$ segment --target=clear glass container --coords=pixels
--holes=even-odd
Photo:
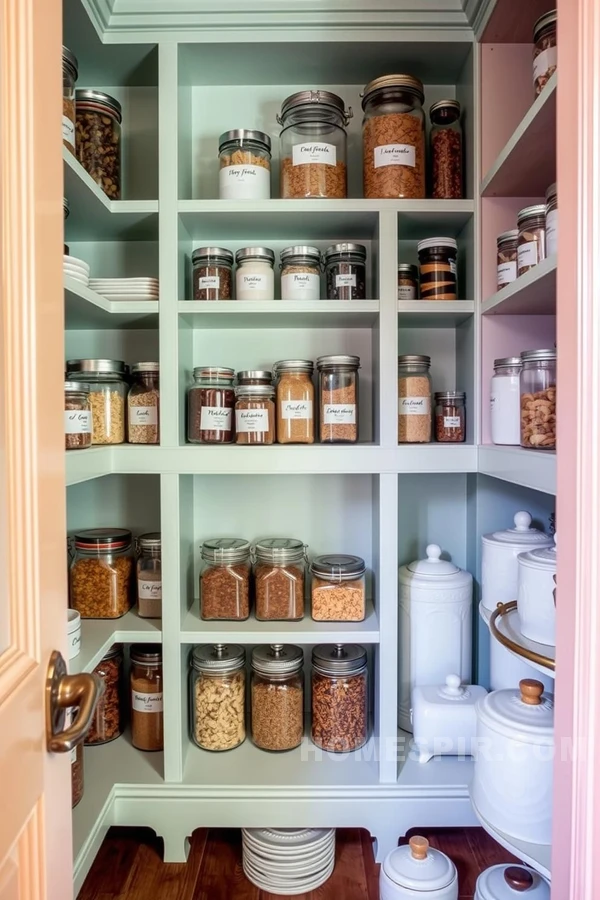
[[[281,444],[297,443],[304,444],[313,444],[315,435],[314,404],[314,387],[312,379],[314,367],[311,360],[280,360],[273,365],[277,380],[276,396],[277,412],[277,442]]]
[[[219,182],[219,198],[229,200],[255,200],[270,199],[271,140],[269,135],[257,130],[235,129],[221,134],[219,141],[219,159],[220,163]]]
[[[89,385],[81,382],[73,382],[67,381],[64,386],[65,402],[64,424],[65,430],[65,450],[89,448],[92,443],[92,418],[89,394],[90,390]]]
[[[398,301],[410,301],[418,299],[419,295],[419,268],[413,264],[401,263],[398,266]]]
[[[346,155],[347,141],[346,128],[352,113],[351,109],[346,110],[342,98],[328,91],[318,90],[304,90],[291,95],[283,102],[281,112],[276,119],[282,127],[280,138],[280,191],[282,199],[297,198],[345,198],[347,194],[347,174]]]
[[[422,199],[426,197],[425,118],[422,107],[424,96],[422,81],[408,74],[382,76],[367,84],[362,95],[363,121],[363,192],[365,198]]]
[[[78,76],[78,61],[73,53],[63,45],[62,50],[63,107],[62,126],[63,145],[74,155],[76,151],[75,128],[76,117],[75,112],[75,86]]]
[[[548,187],[545,197],[546,203],[545,222],[546,256],[556,255],[558,251],[558,218],[557,195],[557,189],[556,182]]]
[[[213,247],[201,247],[193,251],[192,256],[193,278],[193,300],[198,301],[232,300],[232,279],[233,253],[225,248]]]
[[[274,266],[275,254],[271,249],[264,247],[247,247],[236,251],[236,299],[241,301],[246,300],[274,300]]]
[[[366,562],[360,557],[348,555],[325,555],[316,557],[311,564],[312,581],[311,588],[311,613],[313,620],[338,622],[347,621],[359,622],[364,620],[366,613]]]
[[[155,362],[140,362],[133,365],[131,371],[133,382],[128,395],[128,443],[143,444],[160,444],[160,412],[159,407],[160,393],[159,364]]]
[[[463,146],[462,128],[460,120],[461,112],[460,103],[452,99],[438,101],[431,106],[429,112],[431,125],[430,134],[430,145],[432,176],[432,198],[437,199],[463,199]]]
[[[246,737],[245,718],[245,687],[246,683],[245,654],[243,647],[233,644],[198,645],[193,651],[191,658],[191,732],[193,741],[203,749],[211,751],[224,751],[232,749],[242,744]]]
[[[252,652],[251,708],[252,741],[260,749],[277,752],[293,749],[301,744],[304,727],[304,691],[303,652],[301,648],[293,645],[275,644],[269,646],[256,646]]]
[[[284,249],[280,254],[281,266],[281,292],[283,300],[320,300],[320,294],[321,256],[320,251],[314,247],[298,245]]]
[[[360,360],[359,356],[343,355],[318,357],[317,362],[319,377],[320,426],[320,443],[354,443],[358,442],[359,426],[359,376]]]
[[[432,419],[431,400],[432,388],[430,372],[431,360],[429,356],[415,354],[398,356],[398,443],[429,443],[432,438]]]
[[[339,300],[366,300],[366,249],[363,245],[352,243],[341,243],[330,246],[325,252],[324,259],[327,294],[327,299]]]
[[[533,34],[534,47],[533,52],[533,81],[536,95],[539,95],[557,67],[557,10],[551,10],[540,17],[534,25]]]
[[[66,222],[69,216],[70,212],[70,208],[68,200],[65,198],[63,198],[63,219],[64,231],[66,231]],[[65,256],[69,256],[69,246],[64,243],[63,246],[63,251]]]
[[[125,442],[126,401],[128,390],[126,378],[126,367],[124,361],[105,359],[80,359],[66,361],[67,380],[87,384],[89,388],[89,399],[92,416],[92,445],[119,444]]]
[[[520,376],[521,436],[521,446],[528,449],[545,450],[556,450],[556,378],[557,370],[555,349],[530,350],[521,353],[522,368]]]
[[[545,216],[546,210],[545,203],[523,208],[519,213],[517,221],[518,226],[517,271],[518,276],[523,275],[546,257],[545,230]]]
[[[255,559],[254,574],[255,598],[255,616],[258,621],[283,620],[301,620],[304,614],[304,599],[306,548],[301,540],[275,538],[259,541],[254,548]]]
[[[251,565],[250,560],[251,550],[249,542],[242,539],[220,538],[205,541],[201,547],[202,569],[200,578],[201,616],[204,620],[224,619],[229,620],[246,620],[250,613],[250,583]]]
[[[264,385],[245,385],[236,387],[235,393],[236,397],[235,418],[236,443],[242,445],[248,444],[263,445],[270,445],[274,443],[276,435],[275,394],[275,388]]]
[[[329,752],[348,752],[362,747],[368,739],[368,685],[367,652],[362,646],[354,644],[322,644],[314,647],[312,653],[312,715],[311,738],[315,745]]]
[[[161,560],[161,533],[154,532],[140,535],[137,541],[138,554],[136,567],[137,583],[137,607],[139,616],[145,618],[161,618],[162,612],[162,583]]]
[[[76,807],[83,797],[84,791],[84,759],[83,744],[79,743],[70,753],[71,771],[72,803],[72,809]]]
[[[457,300],[457,243],[455,239],[446,237],[435,237],[419,241],[417,245],[419,261],[420,285],[420,300],[449,301]]]
[[[272,386],[273,380],[273,375],[271,371],[263,370],[244,370],[237,373],[237,381],[239,386]]]
[[[111,200],[121,200],[121,106],[116,99],[105,93],[94,90],[76,90],[76,144],[77,158],[87,172]]]
[[[234,422],[235,397],[234,382],[234,370],[226,367],[196,367],[193,371],[194,383],[188,392],[188,407],[187,438],[189,443],[232,443],[235,437]]]
[[[105,689],[97,704],[90,726],[85,738],[86,746],[111,742],[123,733],[125,725],[125,718],[123,688],[123,650],[121,644],[114,644],[94,669],[94,673],[101,678]]]
[[[163,713],[163,688],[162,655],[160,646],[151,644],[131,645],[130,654],[131,724],[131,738],[133,746],[140,750],[150,752],[163,750],[164,738]]]
[[[465,392],[447,391],[435,393],[435,434],[437,442],[450,443],[457,443],[466,441],[466,413],[465,406],[466,396]]]
[[[517,276],[517,260],[518,254],[517,250],[518,242],[518,229],[512,229],[497,236],[497,288],[499,290],[516,280]]]
[[[520,375],[522,368],[522,362],[520,357],[497,358],[494,362],[494,374],[491,379],[490,400],[490,415],[491,439],[494,444],[501,445],[520,445]]]
[[[132,607],[134,562],[131,531],[123,529],[102,528],[76,532],[73,538],[73,552],[70,568],[70,605],[80,613],[81,618],[120,618]]]

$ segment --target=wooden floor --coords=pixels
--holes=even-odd
[[[163,864],[162,859],[162,841],[149,829],[111,828],[78,896],[78,900],[275,900],[279,895],[262,892],[248,881],[242,872],[240,831],[235,830],[213,830],[199,829],[193,833],[190,855],[187,864]],[[370,836],[365,831],[344,829],[337,831],[336,867],[333,875],[323,887],[308,894],[299,895],[301,900],[378,900],[378,867],[374,861]],[[477,876],[486,867],[503,862],[514,862],[514,858],[491,839],[481,828],[459,829],[416,830],[428,838],[431,844],[448,854],[456,864],[459,875],[459,900],[473,900]]]

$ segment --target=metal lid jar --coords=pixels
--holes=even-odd
[[[314,386],[312,380],[314,366],[311,360],[292,359],[279,361],[274,364],[274,369],[277,379],[277,442],[283,444],[296,443],[313,444],[315,435],[314,398]]]
[[[254,547],[255,563],[254,573],[255,585],[256,618],[260,621],[279,620],[298,620],[304,617],[304,597],[306,546],[300,540],[288,538],[273,538],[259,541]]]
[[[77,158],[92,178],[102,189],[110,200],[121,200],[121,126],[122,116],[120,103],[112,96],[96,90],[76,90],[76,144]]]
[[[271,140],[269,135],[257,130],[235,129],[221,134],[219,138],[219,159],[220,163],[219,182],[219,198],[227,200],[255,200],[270,199]]]
[[[320,300],[321,253],[317,248],[303,245],[298,245],[286,248],[281,253],[281,294],[283,300]]]
[[[128,389],[126,378],[126,367],[124,361],[105,359],[73,359],[66,362],[67,379],[88,385],[90,406],[92,415],[92,444],[119,444],[125,441],[126,400]]]
[[[236,300],[274,300],[274,274],[273,270],[275,255],[271,249],[264,247],[246,247],[237,251],[235,257],[237,266],[236,275]]]
[[[551,10],[540,17],[534,25],[533,34],[534,47],[533,56],[533,81],[536,95],[539,95],[557,68],[557,10]]]
[[[498,235],[497,240],[497,289],[499,290],[516,280],[517,276],[517,261],[518,229],[512,229]]]
[[[271,371],[263,370],[243,370],[237,373],[238,386],[256,385],[267,386],[272,386],[273,376]]]
[[[368,736],[368,700],[367,655],[365,648],[356,644],[320,644],[312,649],[312,722],[311,737],[313,742],[322,749],[333,752],[346,752],[360,748],[366,743]]]
[[[123,691],[123,648],[121,644],[113,644],[93,670],[95,676],[101,679],[104,689],[95,709],[89,729],[85,736],[84,742],[86,746],[106,743],[114,740],[123,733],[125,725],[125,715]]]
[[[508,357],[494,360],[494,373],[491,379],[490,390],[490,426],[492,443],[503,445],[520,445],[520,375],[522,367],[521,357]]]
[[[539,873],[527,867],[518,865],[504,865],[500,864],[489,868],[480,874],[477,880],[474,900],[550,900],[550,885]]]
[[[381,900],[415,900],[421,896],[430,900],[458,900],[458,876],[456,868],[451,859],[440,851],[430,847],[427,839],[420,836],[412,836],[408,843],[393,850],[386,856],[381,866],[379,886]]]
[[[199,301],[232,300],[232,279],[233,253],[226,248],[212,247],[201,247],[195,249],[192,254],[193,280],[193,299]]]
[[[360,244],[350,243],[340,243],[331,246],[325,251],[324,258],[327,292],[327,298],[337,300],[361,300],[366,299],[366,247]]]
[[[439,100],[430,107],[429,114],[431,123],[430,138],[432,177],[432,198],[437,199],[461,199],[463,195],[463,166],[462,129],[460,121],[461,111],[460,103],[453,99]]]
[[[117,618],[124,615],[132,606],[133,571],[134,567],[132,543],[132,535],[129,530],[117,528],[102,528],[86,530],[75,533],[73,540],[74,551],[70,568],[70,605],[79,612],[82,618]]]
[[[194,383],[188,391],[188,407],[187,438],[190,443],[232,443],[234,439],[234,417],[235,397],[234,384],[235,374],[234,369],[214,366],[202,366],[193,368]]]
[[[248,385],[238,385],[235,391],[236,398],[235,417],[236,444],[247,444],[272,445],[275,441],[276,428],[275,405],[274,401],[275,393],[275,387],[264,385]]]
[[[546,203],[545,208],[545,222],[546,256],[556,255],[558,250],[558,218],[557,195],[557,185],[554,183],[547,188],[545,196]]]
[[[466,438],[466,412],[465,407],[466,393],[461,391],[444,391],[435,393],[435,436],[437,442],[464,442]]]
[[[162,584],[161,561],[161,532],[153,532],[140,535],[137,541],[138,556],[137,561],[137,607],[139,616],[145,618],[160,618],[162,613]]]
[[[293,749],[301,743],[304,729],[304,703],[303,650],[295,645],[274,644],[269,646],[256,646],[252,652],[251,712],[252,730],[252,740],[259,748],[272,751],[283,751]]]
[[[150,644],[137,644],[130,647],[131,727],[131,741],[133,746],[142,751],[159,751],[164,747],[162,650],[160,645]]]
[[[495,610],[499,602],[503,604],[516,599],[518,584],[518,556],[525,551],[552,546],[553,538],[531,525],[532,517],[529,512],[522,510],[514,514],[514,527],[482,535],[482,573],[481,598],[483,607],[491,613]]]
[[[429,356],[416,354],[398,356],[398,443],[426,443],[432,440],[432,417],[431,396],[432,388],[430,372],[431,360]]]
[[[160,440],[159,403],[160,397],[160,381],[159,374],[160,368],[158,362],[138,362],[131,367],[132,383],[128,396],[128,442],[135,444],[158,444]]]
[[[545,227],[545,215],[546,209],[545,204],[536,204],[522,209],[518,214],[517,221],[518,227],[517,272],[518,276],[523,275],[546,257]]]
[[[191,676],[192,738],[199,747],[212,751],[224,751],[239,746],[245,739],[245,663],[246,657],[244,648],[235,644],[198,645],[193,651],[191,658]]]
[[[235,620],[243,620],[248,618],[250,611],[250,543],[244,539],[220,538],[205,541],[201,547],[201,557],[203,566],[200,578],[201,617],[206,620],[218,619]]]
[[[556,444],[556,349],[541,349],[521,352],[522,369],[520,376],[521,432],[521,446],[528,449],[555,450]]]
[[[556,602],[555,597],[557,561],[555,533],[553,546],[540,547],[520,553],[517,558],[518,566],[518,574],[517,603],[521,632],[528,639],[538,643],[554,647],[556,643]]]
[[[75,154],[76,145],[75,134],[75,86],[78,76],[78,61],[73,53],[63,45],[62,50],[63,107],[62,120],[62,130],[63,144],[71,153]]]
[[[65,439],[65,449],[84,449],[92,445],[92,416],[89,396],[90,388],[88,384],[81,382],[68,381],[64,383],[65,405],[64,419]]]
[[[363,621],[366,614],[366,565],[364,559],[357,556],[340,554],[330,554],[315,557],[311,565],[312,580],[311,591],[311,616],[316,621]]]
[[[351,355],[332,355],[319,357],[316,362],[319,376],[320,424],[320,443],[357,443],[359,433],[359,379],[360,357]]]
[[[417,245],[419,261],[420,285],[420,296],[422,300],[457,300],[457,242],[454,238],[446,237],[434,237],[419,241]]]
[[[398,273],[398,301],[411,301],[418,299],[419,275],[418,267],[412,264],[404,263],[399,263],[397,271]]]

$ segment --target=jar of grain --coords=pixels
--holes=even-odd
[[[314,247],[298,245],[286,248],[281,253],[281,292],[283,300],[320,300],[320,294],[321,256],[320,251]]]
[[[536,95],[539,95],[557,67],[557,10],[551,10],[540,17],[534,25],[533,34],[534,47],[533,56],[533,81]]]
[[[122,645],[116,643],[109,650],[95,668],[94,672],[102,681],[104,685],[104,692],[98,702],[88,731],[85,738],[85,746],[106,743],[114,740],[124,732],[125,718],[123,704],[123,652]]]
[[[517,276],[517,263],[518,229],[512,229],[497,236],[497,288],[499,290],[516,280]]]
[[[235,416],[236,444],[251,444],[270,445],[275,442],[275,388],[264,385],[245,385],[236,387],[235,393],[236,397]]]
[[[188,393],[188,443],[211,443],[215,444],[232,443],[234,439],[234,409],[235,405],[234,370],[226,367],[196,367],[193,371],[194,383]]]
[[[119,444],[125,442],[125,412],[128,389],[126,378],[126,367],[124,361],[105,359],[74,359],[66,362],[67,380],[87,384],[89,388],[89,400],[92,417],[92,444],[96,445]]]
[[[137,565],[137,600],[138,616],[145,618],[160,618],[162,614],[162,583],[161,560],[161,533],[147,533],[140,536],[137,541],[138,552]]]
[[[131,645],[130,653],[131,723],[131,738],[133,746],[142,751],[158,751],[163,749],[163,684],[161,647],[152,644],[140,645]]]
[[[558,220],[557,197],[557,189],[556,182],[548,187],[545,197],[546,201],[545,226],[546,252],[546,256],[556,255],[558,250]]]
[[[70,567],[70,605],[79,612],[82,618],[117,618],[122,616],[131,608],[133,592],[133,576],[134,564],[131,532],[125,529],[102,528],[82,531],[74,534],[74,552]]]
[[[347,143],[346,128],[352,115],[352,109],[346,110],[342,99],[334,93],[322,90],[304,90],[289,96],[282,104],[281,113],[276,119],[282,127],[280,140],[281,175],[281,198],[346,198],[347,192],[346,147]]]
[[[398,356],[398,443],[427,443],[431,441],[432,425],[431,402],[431,394],[432,390],[430,372],[431,360],[429,356],[415,354]]]
[[[201,547],[201,556],[203,563],[200,579],[201,617],[205,620],[221,619],[232,620],[246,620],[250,613],[250,574],[251,570],[250,557],[251,548],[249,542],[242,539],[220,538],[205,541]]]
[[[239,386],[256,385],[271,386],[273,381],[272,373],[270,371],[262,370],[244,370],[237,373],[237,381]]]
[[[459,102],[453,99],[439,100],[431,106],[429,111],[431,126],[430,137],[432,176],[432,198],[437,199],[461,199],[463,195],[463,168],[462,129],[460,121],[461,110]]]
[[[273,270],[275,255],[271,249],[264,247],[247,247],[236,251],[236,300],[274,300],[274,274]]]
[[[518,227],[517,268],[518,276],[523,275],[546,257],[545,226],[545,214],[546,210],[545,203],[523,208],[519,213],[517,221]]]
[[[494,359],[494,374],[491,380],[490,399],[490,413],[491,439],[494,444],[505,445],[520,445],[520,375],[522,367],[522,362],[520,356]]]
[[[90,448],[92,442],[92,417],[89,394],[90,390],[89,385],[82,382],[75,382],[67,381],[64,386],[65,402],[64,424],[65,428],[65,450]]]
[[[455,239],[446,237],[435,237],[420,241],[417,246],[419,259],[420,281],[420,296],[422,300],[447,301],[453,301],[457,299],[457,243]]]
[[[365,198],[389,198],[424,199],[426,190],[425,153],[425,119],[422,107],[424,96],[422,81],[409,75],[400,74],[379,77],[367,84],[362,95],[363,121],[363,181]]]
[[[367,652],[362,646],[354,644],[322,644],[314,647],[312,653],[312,720],[311,737],[314,744],[324,750],[334,752],[348,752],[362,747],[368,739],[368,693]]]
[[[301,540],[276,538],[259,541],[254,548],[255,560],[254,576],[255,582],[255,614],[258,621],[281,620],[301,620],[304,614],[304,592],[306,547]]]
[[[74,749],[70,751],[71,773],[72,803],[72,809],[76,807],[83,797],[84,791],[84,759],[83,744],[79,743]]]
[[[99,185],[110,200],[119,200],[121,196],[121,123],[122,119],[120,103],[108,94],[94,90],[76,90],[76,147],[78,160],[95,182]]]
[[[418,267],[412,264],[400,263],[398,266],[398,301],[410,301],[418,299],[419,272]]]
[[[270,199],[271,194],[270,179],[271,155],[271,140],[269,135],[257,130],[235,129],[221,135],[219,139],[219,156],[220,162],[219,185],[219,198],[227,200],[255,200]]]
[[[319,375],[320,425],[320,442],[325,443],[354,443],[358,442],[359,426],[359,392],[358,371],[360,367],[360,360],[359,356],[343,355],[322,356],[317,359],[317,367]]]
[[[295,645],[274,644],[270,646],[256,646],[252,652],[251,708],[252,738],[255,745],[261,749],[273,751],[291,750],[301,744],[304,727],[304,698],[303,650]]]
[[[324,258],[327,293],[327,298],[335,300],[366,300],[366,249],[364,245],[352,243],[341,243],[332,245],[325,251]]]
[[[365,561],[360,557],[348,555],[326,555],[316,557],[311,564],[312,581],[311,592],[311,614],[314,621],[363,621],[366,614],[366,582],[365,578],[366,568]]]
[[[160,440],[159,415],[159,364],[155,362],[140,362],[133,365],[131,371],[133,378],[133,383],[128,395],[128,443],[143,444],[158,444]]]
[[[278,380],[276,397],[277,411],[277,442],[283,444],[295,443],[308,444],[314,443],[314,389],[312,378],[314,367],[311,360],[282,360],[274,363],[274,371]]]
[[[195,301],[232,300],[232,277],[233,253],[227,249],[216,247],[200,247],[193,251],[192,256],[193,276],[193,296]]]
[[[521,431],[521,446],[528,449],[551,450],[556,449],[556,376],[557,372],[555,348],[521,352],[522,367],[520,378]]]
[[[466,427],[465,404],[466,396],[465,392],[447,391],[435,393],[435,430],[437,442],[452,443],[464,442],[466,438]]]
[[[192,714],[191,728],[193,741],[203,749],[211,751],[223,751],[232,749],[242,744],[246,737],[245,722],[245,649],[238,644],[200,645],[193,650],[191,661],[191,706]]]
[[[63,144],[71,153],[75,154],[75,86],[78,76],[78,61],[73,53],[63,45],[62,50],[63,107],[62,122],[62,130]]]

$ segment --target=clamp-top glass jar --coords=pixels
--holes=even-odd
[[[367,652],[362,646],[354,644],[338,644],[332,645],[322,644],[314,647],[312,653],[312,741],[323,750],[334,752],[347,752],[358,749],[366,743],[368,736],[368,699]]]
[[[270,187],[271,141],[269,135],[257,130],[236,129],[223,133],[219,139],[220,172],[219,177],[219,198],[229,200],[253,200],[270,199],[271,193]]]
[[[248,541],[242,539],[220,538],[205,541],[200,549],[203,566],[200,578],[201,616],[204,620],[222,619],[229,620],[246,620],[250,613],[250,574],[251,570],[250,557],[251,548]]]
[[[520,379],[521,427],[521,446],[528,449],[554,450],[556,446],[556,358],[556,349],[541,349],[521,352],[522,367]]]
[[[437,199],[461,199],[463,195],[463,163],[461,115],[460,103],[454,99],[436,101],[430,108],[429,112],[431,124],[430,138],[432,174],[432,198]]]
[[[123,616],[131,608],[133,591],[133,575],[134,565],[131,532],[125,529],[102,528],[82,531],[74,535],[74,551],[70,568],[70,606],[79,612],[82,618],[117,618]]]
[[[256,617],[258,621],[281,620],[301,620],[304,614],[304,593],[306,548],[302,541],[295,539],[285,539],[276,538],[259,541],[255,546],[254,551],[256,559],[254,573],[255,583]]]
[[[124,361],[105,359],[75,359],[66,362],[67,379],[89,385],[89,399],[92,416],[92,444],[119,444],[125,442],[125,410],[128,387],[126,379],[126,367]]]
[[[161,562],[161,532],[142,534],[137,541],[138,552],[137,567],[137,592],[138,616],[146,618],[160,618],[162,613],[162,585]]]
[[[317,360],[317,367],[319,375],[320,423],[320,442],[325,443],[354,443],[358,441],[359,425],[359,379],[360,357],[347,355],[320,356]]]
[[[191,722],[192,738],[200,748],[211,751],[224,751],[239,746],[245,739],[245,650],[241,646],[233,644],[217,644],[196,647],[193,651],[191,661]]]
[[[314,442],[314,386],[312,380],[314,367],[312,360],[282,360],[275,363],[274,368],[277,378],[277,391],[276,395],[277,411],[277,441],[282,444],[295,443],[310,444]]]
[[[352,243],[341,243],[330,246],[325,252],[324,257],[327,291],[327,299],[360,300],[366,299],[366,249],[363,245]]]
[[[235,374],[233,369],[225,367],[195,367],[193,371],[194,383],[188,393],[188,441],[192,443],[232,443],[235,435],[234,426],[235,391],[233,386]]]
[[[193,300],[200,301],[232,300],[232,279],[233,253],[226,248],[212,247],[201,247],[193,251],[192,255],[193,277]]]
[[[133,382],[128,395],[128,443],[147,444],[156,444],[160,443],[159,418],[159,400],[160,396],[159,363],[155,362],[140,362],[133,365],[131,371]]]
[[[289,96],[283,103],[277,121],[282,126],[280,155],[281,161],[281,197],[285,199],[292,198],[345,198],[347,194],[347,177],[346,154],[347,139],[346,128],[352,113],[351,109],[346,110],[342,98],[333,93],[323,90],[304,90]]]
[[[264,750],[277,751],[291,750],[301,744],[303,733],[303,696],[304,692],[303,661],[303,650],[295,645],[274,644],[270,646],[256,646],[252,652],[251,708],[252,739],[256,746]]]
[[[116,99],[105,93],[94,90],[76,90],[76,142],[77,158],[92,178],[111,200],[119,200],[121,196],[121,106]]]
[[[284,249],[280,254],[281,266],[281,292],[283,300],[320,300],[321,253],[317,248],[308,246],[299,245]]]
[[[350,555],[324,555],[314,558],[311,565],[312,580],[311,589],[311,616],[316,621],[363,621],[366,614],[366,565],[362,558]]]
[[[78,76],[78,63],[74,54],[63,45],[62,50],[63,101],[62,129],[63,143],[71,153],[75,154],[76,145],[75,136],[75,86]]]

